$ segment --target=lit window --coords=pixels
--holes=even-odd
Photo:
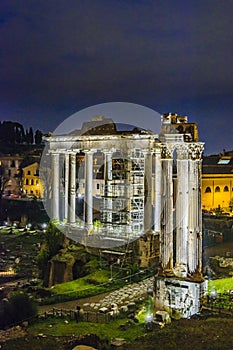
[[[205,191],[205,193],[210,193],[211,192],[211,188],[209,187],[207,187]]]
[[[215,192],[220,192],[220,187],[218,185],[215,189]]]
[[[229,164],[230,160],[231,159],[219,159],[218,163],[216,164]]]
[[[228,186],[225,186],[224,188],[224,192],[229,192],[229,190]]]

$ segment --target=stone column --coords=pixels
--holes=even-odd
[[[196,161],[190,158],[189,165],[189,216],[188,214],[189,220],[188,225],[189,229],[188,234],[188,270],[191,274],[194,272],[197,266],[198,256],[197,241],[198,219],[198,196],[197,177],[198,175],[196,167]]]
[[[154,229],[155,233],[160,233],[161,227],[161,176],[162,172],[161,159],[161,149],[156,147],[155,152],[155,168],[154,197],[154,203],[155,201],[154,208]]]
[[[93,156],[94,150],[90,150],[85,152],[85,221],[89,232],[89,230],[91,230],[93,222],[93,197],[92,193],[93,179]]]
[[[69,155],[67,152],[65,155],[65,172],[64,195],[64,218],[67,219],[68,219],[68,201],[69,183]]]
[[[111,186],[112,176],[112,152],[108,151],[106,151],[104,152],[105,156],[105,189],[104,193],[106,202],[105,201],[106,218],[107,223],[112,223],[112,190]]]
[[[163,147],[162,172],[162,209],[161,232],[161,242],[160,240],[161,248],[161,263],[163,271],[169,273],[173,270],[173,157],[172,159],[173,152],[173,148],[168,146]]]
[[[200,143],[199,156],[196,161],[197,165],[198,175],[197,177],[198,181],[198,191],[197,195],[198,199],[198,210],[197,208],[198,214],[198,230],[197,234],[198,246],[198,270],[201,275],[202,273],[202,208],[201,189],[201,183],[202,175],[201,177],[202,171],[202,164],[201,155],[204,148],[204,145]]]
[[[59,219],[59,153],[51,153],[52,155],[52,193],[51,212],[51,219]]]
[[[203,143],[195,143],[189,144],[190,160],[190,193],[189,216],[189,230],[188,253],[188,264],[190,273],[197,272],[201,275],[202,265],[202,221],[201,198],[201,156],[203,149]]]
[[[176,261],[175,274],[179,277],[186,277],[188,272],[187,268],[188,262],[188,228],[189,206],[189,167],[188,152],[187,145],[181,144],[177,149],[177,186],[176,209]]]
[[[152,231],[152,197],[151,199],[152,191],[152,156],[151,151],[142,152],[144,153],[144,186],[145,190],[144,203],[144,233],[147,233]]]
[[[76,210],[76,153],[70,153],[69,158],[70,158],[69,167],[69,200],[68,215],[68,219],[69,223],[75,223],[76,219],[75,208]]]

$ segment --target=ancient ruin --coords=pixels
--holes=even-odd
[[[118,246],[124,246],[133,241],[138,240],[140,261],[141,266],[151,265],[156,251],[156,242],[159,242],[159,264],[155,287],[155,308],[175,310],[183,317],[188,317],[198,312],[200,307],[200,299],[206,285],[202,276],[202,227],[201,204],[201,158],[204,144],[198,141],[198,132],[196,123],[189,123],[187,117],[182,117],[175,114],[169,113],[162,116],[161,130],[159,134],[143,129],[120,130],[113,120],[95,116],[90,122],[84,123],[81,130],[76,130],[66,135],[52,135],[46,138],[48,156],[44,161],[44,171],[45,193],[47,189],[47,208],[51,218],[56,220],[60,228],[71,238],[87,246],[102,248],[102,252],[111,251]]]

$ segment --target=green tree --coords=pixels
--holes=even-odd
[[[55,221],[50,221],[48,225],[47,229],[45,233],[45,241],[40,250],[40,251],[37,256],[37,262],[39,270],[40,270],[41,276],[43,279],[47,277],[46,276],[49,260],[58,253],[61,248],[63,248],[64,239],[64,235],[59,230],[56,225]]]
[[[50,221],[47,228],[45,235],[46,243],[48,250],[49,254],[49,258],[50,258],[58,253],[58,251],[62,248],[64,240],[64,236],[57,227],[55,222],[54,221]]]
[[[48,263],[50,257],[49,256],[49,250],[46,244],[43,244],[37,256],[37,264],[41,274],[42,278],[45,276],[46,271]]]

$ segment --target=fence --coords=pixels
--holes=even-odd
[[[207,296],[207,298],[203,304],[202,309],[205,310],[207,310],[216,313],[228,315],[233,315],[233,294],[229,293],[224,293],[214,296]]]

